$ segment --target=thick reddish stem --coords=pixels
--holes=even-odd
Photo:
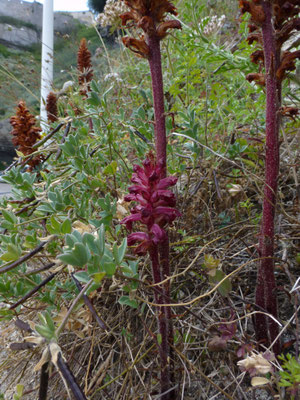
[[[149,62],[152,84],[152,89],[154,106],[155,126],[155,144],[157,161],[161,162],[163,167],[162,177],[166,177],[167,140],[166,135],[164,97],[162,69],[161,59],[160,42],[159,38],[155,36],[147,36],[147,42],[150,51],[148,60]],[[165,355],[172,363],[172,349],[170,345],[174,340],[171,307],[161,307],[159,315],[159,324],[162,341],[161,347],[162,351],[161,358],[162,365],[161,380],[161,388],[163,392],[169,389],[174,380],[173,367],[164,359]],[[167,239],[159,246],[160,264],[159,266],[162,280],[170,276],[169,251],[169,241],[167,232]],[[168,281],[163,287],[163,295],[161,299],[162,304],[170,301],[170,285]],[[175,399],[175,393],[173,391],[161,397],[164,400]]]
[[[161,392],[163,393],[169,390],[171,385],[170,378],[169,355],[170,355],[169,332],[169,323],[168,314],[165,310],[169,307],[158,307],[158,326],[161,339],[161,342],[159,346],[159,351],[161,363]],[[160,283],[162,279],[161,278],[161,270],[159,262],[159,257],[158,246],[153,246],[150,252],[150,256],[152,264],[152,274],[154,279],[154,283]],[[164,290],[160,289],[155,290],[155,301],[159,304],[165,304],[165,295]],[[170,392],[166,394],[161,396],[161,400],[170,400],[174,398]]]
[[[152,83],[152,88],[154,105],[155,123],[155,140],[156,152],[157,160],[163,163],[164,172],[163,177],[166,176],[166,148],[167,144],[166,135],[165,118],[164,99],[163,82],[162,71],[161,58],[160,43],[159,38],[152,36],[148,37],[147,41],[150,51],[149,57],[149,61]]]
[[[274,225],[277,185],[279,170],[279,130],[280,120],[279,113],[281,94],[280,92],[281,84],[277,82],[276,75],[276,71],[279,65],[280,53],[276,48],[275,33],[272,22],[272,5],[270,1],[264,1],[263,7],[266,18],[262,26],[265,59],[266,83],[266,146],[265,169],[265,181],[262,222],[260,235],[259,250],[261,261],[258,270],[256,293],[256,304],[264,309],[277,319],[277,306],[276,285],[274,273]],[[278,334],[278,325],[271,319],[262,314],[257,314],[256,319],[256,333],[258,341],[267,346],[271,344]],[[275,353],[279,353],[280,347],[279,342],[272,348]]]
[[[166,151],[167,145],[165,121],[164,95],[163,86],[163,81],[161,59],[160,42],[158,38],[153,35],[146,40],[150,50],[149,61],[152,83],[152,88],[154,105],[155,123],[155,138],[156,154],[157,160],[163,164],[162,178],[166,177]],[[161,245],[159,250],[162,269],[162,279],[164,279],[170,275],[169,260],[169,241],[167,237],[165,242]],[[169,297],[169,284],[165,284],[166,296]]]

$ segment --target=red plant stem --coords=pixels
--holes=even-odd
[[[169,250],[169,240],[168,235],[166,239],[163,243],[162,242],[159,246],[160,261],[162,268],[163,280],[170,276]],[[171,307],[165,307],[164,310],[168,323],[168,339],[170,344],[174,344],[174,336],[172,318],[172,312]],[[170,285],[168,280],[163,286],[164,292],[164,303],[171,303],[170,290]],[[173,357],[173,349],[171,346],[169,350],[170,361],[171,365],[170,366],[171,382],[175,382],[174,378]]]
[[[149,59],[150,70],[152,82],[152,89],[154,106],[155,126],[155,141],[157,161],[161,162],[163,167],[162,177],[167,177],[166,168],[167,146],[165,119],[164,97],[160,42],[159,38],[152,36],[148,36],[147,41],[150,50]],[[174,383],[173,368],[168,363],[168,359],[172,363],[172,349],[169,343],[173,343],[173,331],[171,307],[161,307],[158,318],[159,328],[162,340],[161,347],[161,360],[162,364],[161,377],[161,389],[162,393],[169,389],[172,383]],[[169,251],[169,241],[167,232],[167,239],[156,250],[160,256],[160,266],[158,259],[157,267],[160,272],[160,281],[170,276]],[[163,295],[160,300],[161,304],[169,302],[170,297],[170,286],[168,281],[163,287]],[[165,400],[174,399],[175,393],[173,391],[161,397]],[[155,267],[153,267],[153,275],[155,281],[154,271]]]
[[[170,378],[170,370],[168,360],[170,352],[169,335],[169,322],[166,311],[167,307],[158,307],[158,326],[161,339],[161,343],[159,345],[159,351],[161,362],[161,392],[163,393],[169,390],[171,385]],[[154,283],[160,283],[162,279],[161,278],[161,271],[159,261],[159,251],[158,246],[153,245],[150,251],[150,256],[152,264],[152,272]],[[157,304],[164,304],[165,300],[164,295],[164,290],[160,289],[155,291],[155,300]],[[173,394],[170,392],[166,394],[161,396],[161,400],[171,400]]]
[[[149,61],[152,83],[152,88],[154,105],[155,123],[155,136],[156,156],[158,161],[162,162],[163,168],[162,178],[166,177],[166,158],[167,154],[166,151],[167,145],[165,121],[164,94],[161,58],[160,43],[159,39],[154,36],[148,37],[147,42],[150,50]],[[169,241],[167,236],[166,241],[160,246],[159,251],[161,259],[162,273],[162,279],[164,279],[170,275],[169,258]],[[166,291],[165,296],[169,297],[170,288],[168,283],[164,286]],[[168,315],[171,311],[168,307]]]
[[[152,88],[154,105],[155,125],[155,140],[156,152],[157,160],[163,163],[163,174],[162,178],[166,176],[166,149],[167,143],[166,136],[165,117],[164,100],[163,83],[162,70],[161,59],[160,42],[158,37],[152,36],[153,37],[148,37],[147,42],[150,50],[149,59],[150,70],[152,82]]]
[[[266,82],[266,145],[265,168],[265,183],[264,192],[263,211],[260,235],[259,250],[261,260],[258,270],[256,292],[256,304],[264,309],[277,319],[277,306],[276,285],[274,271],[274,225],[277,185],[279,170],[279,135],[280,115],[279,110],[281,98],[281,83],[276,80],[276,71],[279,65],[280,53],[276,48],[275,33],[272,22],[272,4],[269,0],[262,3],[264,11],[266,17],[262,27],[265,60]],[[255,326],[257,340],[267,346],[271,344],[278,334],[278,326],[275,321],[262,314],[257,314],[255,322]],[[278,354],[280,350],[280,345],[278,341],[273,347],[273,351]]]

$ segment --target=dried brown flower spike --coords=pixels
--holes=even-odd
[[[16,114],[10,118],[10,122],[13,128],[11,133],[13,137],[12,141],[19,151],[26,156],[31,155],[34,151],[32,147],[40,138],[41,128],[35,126],[36,122],[35,118],[28,110],[24,101],[20,101],[17,107]],[[40,163],[42,157],[38,156],[24,162],[30,165],[31,169]]]
[[[58,118],[57,99],[56,95],[52,92],[50,92],[47,97],[46,102],[46,104],[47,118],[49,122],[56,122]]]
[[[81,87],[80,92],[82,95],[86,96],[88,91],[90,91],[90,89],[89,82],[92,80],[93,74],[91,59],[91,54],[87,47],[86,39],[84,38],[83,38],[80,43],[80,44],[77,57],[77,67],[79,72],[79,76],[78,79],[80,87]]]
[[[123,0],[130,10],[122,15],[121,14],[122,24],[126,26],[129,21],[135,26],[142,29],[144,33],[139,39],[124,37],[123,40],[124,45],[140,56],[145,58],[149,58],[151,51],[151,39],[161,40],[163,38],[167,35],[169,29],[181,29],[181,25],[179,21],[175,20],[169,20],[165,21],[166,14],[169,13],[177,16],[176,7],[168,0]]]

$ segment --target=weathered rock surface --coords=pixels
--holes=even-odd
[[[0,0],[0,15],[5,16],[12,17],[19,20],[35,25],[38,29],[42,30],[42,18],[43,8],[42,4],[36,1],[32,3],[26,1],[14,0]],[[69,30],[73,28],[74,24],[74,20],[73,16],[67,13],[59,12],[54,12],[54,30],[63,33],[68,33]]]
[[[12,143],[12,137],[10,133],[12,129],[11,125],[10,124],[9,119],[5,119],[0,121],[0,152],[4,157],[5,153],[10,159],[15,154],[14,147]],[[0,154],[0,159],[2,159],[1,156]]]
[[[27,27],[20,27],[20,28],[4,23],[0,23],[0,38],[4,43],[13,44],[16,46],[29,46],[39,42],[39,37],[38,33],[34,30]]]
[[[32,4],[26,1],[16,0],[0,0],[0,15],[1,19],[0,30],[0,41],[9,46],[28,46],[40,42],[41,38],[42,27],[43,5],[35,1]],[[70,33],[78,23],[74,17],[69,13],[59,12],[54,12],[54,31],[63,34]],[[18,26],[15,26],[13,20],[10,22],[9,18],[16,20]]]

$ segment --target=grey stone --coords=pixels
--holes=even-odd
[[[43,7],[41,3],[34,1],[32,4],[26,1],[14,0],[0,0],[0,16],[6,16],[14,18],[35,25],[41,32],[42,28],[42,23]],[[77,22],[70,13],[56,12],[54,14],[54,30],[61,33],[68,33],[73,29]]]
[[[12,143],[12,137],[10,133],[12,130],[12,128],[10,124],[9,119],[5,119],[0,121],[0,151],[1,153],[5,153],[10,156],[15,154],[14,147]]]
[[[81,23],[90,26],[88,25],[93,25],[93,24],[95,21],[93,13],[90,11],[78,11],[74,12],[68,12],[72,17],[76,19]]]
[[[34,30],[27,27],[21,27],[21,28],[9,25],[9,24],[0,23],[0,37],[1,41],[5,42],[10,43],[16,46],[29,46],[35,44],[39,42],[39,37],[38,33]]]

